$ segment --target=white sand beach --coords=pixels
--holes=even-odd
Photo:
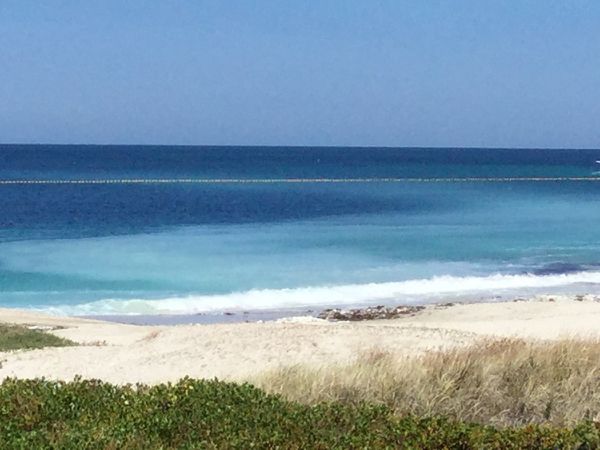
[[[519,337],[526,339],[550,340],[565,337],[600,338],[600,297],[545,296],[525,301],[460,304],[449,306],[430,306],[414,315],[397,319],[356,322],[330,322],[310,317],[286,319],[269,322],[201,325],[147,326],[128,325],[75,318],[48,316],[28,311],[0,309],[0,322],[53,328],[52,333],[78,342],[80,346],[0,353],[0,379],[7,377],[31,378],[38,377],[69,380],[78,375],[121,384],[141,382],[150,384],[177,380],[185,376],[231,380],[244,380],[270,369],[297,364],[319,365],[348,362],[363,352],[379,349],[405,356],[416,355],[429,351],[467,345],[483,338]]]

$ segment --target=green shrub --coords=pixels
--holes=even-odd
[[[18,325],[0,324],[0,351],[9,351],[23,349],[34,349],[46,347],[53,347],[78,345],[71,341],[40,330],[30,329],[24,326]]]
[[[593,423],[584,423],[573,429],[554,428],[542,426],[499,429],[488,426],[458,422],[443,418],[397,417],[385,406],[362,403],[358,404],[324,403],[311,406],[287,401],[278,396],[267,394],[251,385],[184,379],[176,384],[152,386],[117,386],[97,381],[76,380],[69,383],[40,380],[23,380],[7,379],[0,386],[0,449],[23,448],[150,449],[196,448],[201,449],[231,448],[306,449],[352,448],[503,449],[592,449],[599,448],[600,432]]]

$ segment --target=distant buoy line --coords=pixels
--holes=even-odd
[[[291,184],[310,183],[467,183],[474,182],[491,183],[526,182],[600,182],[600,177],[434,177],[432,178],[266,178],[256,179],[234,178],[205,179],[201,178],[159,178],[149,179],[145,178],[105,179],[22,179],[0,180],[0,185],[85,185],[138,184],[268,184],[287,183]]]

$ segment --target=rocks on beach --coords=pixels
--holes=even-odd
[[[424,309],[424,306],[404,306],[388,307],[381,305],[355,309],[327,309],[321,312],[317,317],[320,319],[335,321],[357,321],[370,320],[393,319],[409,315],[411,316]]]

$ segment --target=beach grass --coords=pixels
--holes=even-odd
[[[558,426],[571,426],[583,420],[599,421],[600,417],[600,342],[567,339],[551,342],[531,342],[513,339],[483,341],[471,347],[441,352],[432,352],[420,357],[401,357],[376,349],[360,355],[353,364],[321,367],[294,366],[266,373],[252,381],[258,386],[271,393],[281,394],[286,399],[311,404],[335,401],[344,404],[372,403],[386,405],[399,416],[408,414],[423,417],[440,415],[462,421],[473,422],[503,427],[542,423]]]
[[[38,329],[32,329],[22,325],[4,324],[0,324],[0,351],[9,351],[27,349],[37,349],[47,347],[53,347],[72,346],[77,344],[67,339],[62,338]]]

